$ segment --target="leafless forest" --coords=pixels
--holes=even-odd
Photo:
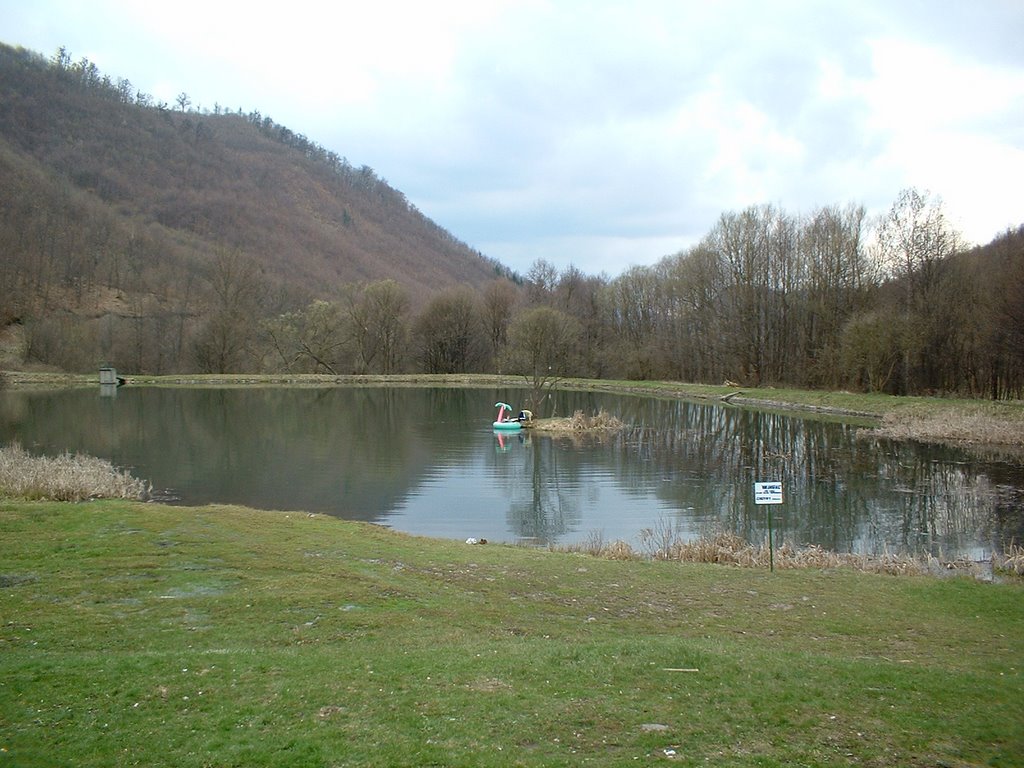
[[[796,213],[765,205],[723,214],[698,244],[649,267],[634,267],[614,278],[538,261],[522,276],[470,248],[421,214],[403,195],[365,166],[358,167],[257,112],[193,107],[186,93],[168,106],[61,50],[51,58],[0,45],[0,367],[89,371],[106,362],[127,373],[217,372],[430,373],[493,372],[626,379],[656,379],[909,393],[949,393],[1001,399],[1024,397],[1024,224],[981,247],[967,247],[949,222],[939,197],[912,187],[899,194],[886,216],[871,221],[857,204],[839,204]]]

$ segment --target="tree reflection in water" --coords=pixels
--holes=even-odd
[[[1024,462],[1018,457],[859,437],[855,426],[713,404],[589,393],[559,393],[554,408],[561,414],[607,410],[629,426],[603,440],[564,440],[528,432],[498,438],[490,431],[494,401],[519,402],[522,391],[424,388],[309,388],[169,389],[126,387],[106,399],[91,390],[0,392],[0,441],[16,439],[33,453],[84,452],[128,468],[183,504],[240,503],[260,508],[304,510],[381,523],[414,533],[455,538],[475,536],[497,541],[528,540],[543,543],[578,543],[595,534],[636,544],[641,531],[664,521],[687,538],[727,531],[759,544],[766,537],[766,511],[752,503],[753,483],[781,479],[786,502],[773,510],[776,540],[866,554],[883,552],[978,557],[1024,539]]]

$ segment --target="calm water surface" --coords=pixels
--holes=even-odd
[[[82,452],[106,458],[152,482],[160,498],[187,504],[238,503],[259,508],[312,511],[383,524],[405,532],[451,538],[483,537],[493,541],[578,542],[597,536],[640,546],[640,531],[671,527],[687,538],[727,530],[759,543],[766,537],[768,508],[753,504],[753,483],[781,479],[785,503],[771,508],[775,538],[846,552],[912,552],[981,558],[1013,541],[1024,541],[1024,466],[1019,458],[969,455],[963,451],[856,437],[856,427],[716,405],[589,393],[560,393],[555,405],[560,415],[605,408],[630,426],[611,439],[575,441],[530,434],[496,436],[490,426],[498,399],[520,407],[524,393],[514,390],[410,388],[178,389],[124,387],[113,397],[101,397],[98,389],[0,393],[0,441],[16,440],[35,453]]]

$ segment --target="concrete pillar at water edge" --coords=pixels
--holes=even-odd
[[[99,369],[100,395],[104,397],[111,397],[116,396],[117,392],[118,381],[116,369],[108,366],[104,366]]]

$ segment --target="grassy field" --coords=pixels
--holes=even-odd
[[[1024,766],[1024,586],[987,584],[963,578],[889,577],[842,569],[775,571],[649,561],[614,561],[563,553],[422,539],[332,518],[221,507],[185,508],[126,501],[63,502],[0,501],[0,766],[422,766],[733,765]]]

